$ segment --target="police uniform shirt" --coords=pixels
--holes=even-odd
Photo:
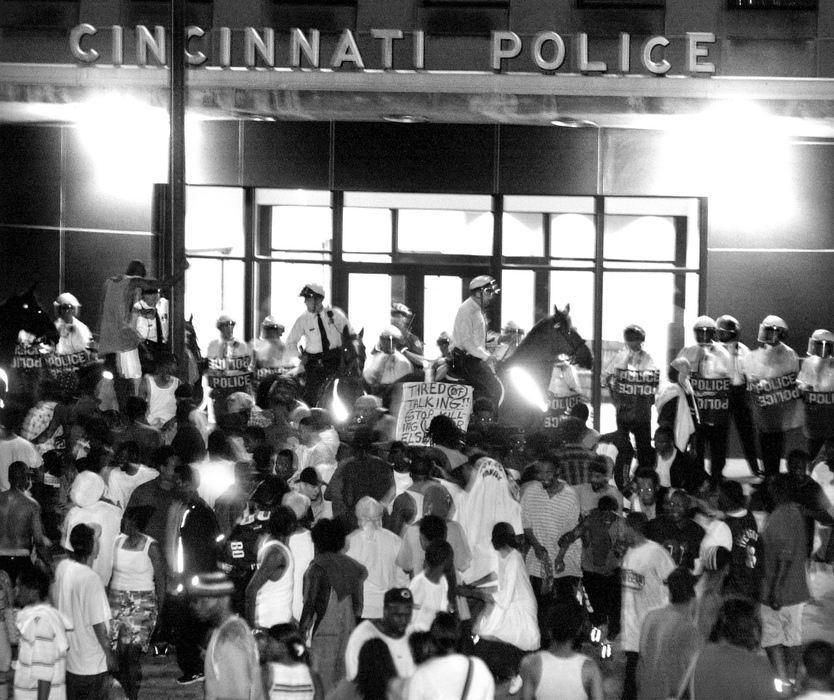
[[[151,307],[143,300],[138,301],[133,306],[134,318],[134,327],[139,335],[142,339],[150,342],[163,343],[167,341],[169,328],[168,325],[168,300],[160,298],[155,308]],[[162,331],[162,338],[158,338],[156,317],[157,313],[159,317],[159,326]]]
[[[323,352],[321,337],[317,316],[321,318],[329,343],[330,349],[336,349],[342,346],[342,331],[346,328],[349,335],[353,334],[348,318],[341,310],[334,308],[323,308],[318,314],[309,312],[302,313],[293,325],[286,342],[288,348],[295,350],[303,337],[305,341],[304,348],[308,354],[317,355]]]
[[[486,339],[486,318],[480,306],[473,298],[470,297],[462,303],[457,312],[453,327],[452,340],[452,346],[482,360],[487,360],[490,356],[485,347]]]
[[[67,324],[61,319],[55,320],[55,325],[60,337],[55,349],[56,354],[63,355],[75,353],[86,350],[89,346],[92,340],[92,335],[88,327],[79,320],[74,318],[71,324]]]

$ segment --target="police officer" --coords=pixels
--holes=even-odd
[[[338,308],[325,307],[323,303],[325,295],[323,287],[316,283],[308,283],[302,289],[299,296],[303,297],[306,311],[300,315],[294,324],[287,339],[287,347],[291,353],[297,353],[300,340],[305,338],[302,360],[305,370],[306,383],[304,393],[304,400],[310,405],[315,405],[323,386],[338,371],[341,357],[341,349],[345,341],[356,341],[356,336],[346,315]]]
[[[796,383],[799,363],[796,353],[782,341],[787,337],[788,326],[782,318],[769,314],[760,324],[757,339],[761,346],[750,353],[745,363],[745,371],[759,430],[759,443],[765,476],[770,476],[778,474],[785,445],[785,432],[801,426],[802,414],[798,400],[800,393]]]
[[[495,358],[486,350],[487,323],[486,310],[500,292],[494,278],[488,275],[481,275],[472,279],[469,285],[469,297],[459,306],[454,323],[452,335],[452,358],[455,375],[460,377],[463,382],[472,386],[474,398],[487,397],[497,404],[502,394],[502,388],[495,374]]]
[[[805,419],[804,424],[804,433],[808,441],[808,453],[815,458],[825,440],[834,438],[834,333],[824,329],[817,329],[809,338],[806,358],[803,362],[797,381],[803,397]]]
[[[602,377],[603,385],[609,388],[616,411],[617,430],[634,434],[639,467],[651,467],[654,463],[654,452],[651,439],[651,409],[659,381],[659,371],[652,357],[642,348],[646,335],[643,327],[631,323],[623,331],[625,347],[617,352],[603,372]]]
[[[75,296],[67,291],[58,296],[53,303],[57,316],[55,324],[59,334],[59,339],[54,352],[59,355],[70,354],[85,351],[90,347],[92,340],[92,335],[87,325],[76,318],[81,304]]]
[[[221,337],[210,342],[206,354],[209,363],[208,378],[216,418],[226,413],[225,399],[233,393],[241,391],[249,392],[251,388],[251,351],[248,344],[234,337],[235,320],[228,314],[224,312],[217,318],[216,325]]]
[[[699,316],[692,329],[697,344],[684,347],[677,357],[688,360],[692,369],[690,380],[700,420],[695,436],[695,452],[699,467],[703,469],[707,445],[710,451],[711,481],[715,484],[720,483],[726,461],[730,392],[730,355],[722,344],[715,342],[717,324],[710,316]]]
[[[757,475],[761,474],[757,454],[755,435],[747,388],[747,381],[744,367],[750,351],[748,347],[740,341],[740,325],[737,319],[730,315],[725,314],[716,318],[716,340],[727,351],[728,375],[730,380],[729,407],[729,415],[739,435],[743,453],[752,474]]]
[[[141,340],[138,350],[143,374],[153,374],[162,355],[168,352],[167,347],[169,332],[169,301],[161,297],[158,283],[154,280],[145,280],[141,288],[141,298],[133,305],[132,314],[134,327]]]
[[[411,329],[414,315],[408,306],[402,303],[394,302],[391,307],[390,322],[401,332],[401,338],[394,338],[395,349],[401,352],[409,361],[414,369],[423,372],[424,368],[424,345],[422,341]]]
[[[297,358],[291,358],[281,337],[286,328],[269,314],[261,323],[259,337],[252,340],[251,344],[254,370],[253,384],[257,397],[259,388],[263,382],[272,376],[293,370],[298,363]],[[264,385],[266,391],[269,387]]]

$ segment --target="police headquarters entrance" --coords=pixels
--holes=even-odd
[[[221,308],[239,320],[239,333],[250,339],[267,313],[289,325],[301,310],[298,289],[316,281],[371,340],[387,322],[390,301],[402,301],[416,311],[412,328],[426,342],[427,358],[437,351],[433,341],[450,326],[469,279],[488,270],[504,290],[490,323],[496,331],[511,321],[524,330],[557,306],[570,303],[574,323],[594,350],[596,368],[581,377],[582,389],[592,399],[603,430],[614,428],[607,395],[592,378],[621,345],[622,329],[629,322],[645,327],[650,354],[667,359],[691,340],[688,332],[699,313],[731,313],[741,320],[744,338],[752,343],[758,321],[773,310],[789,320],[798,350],[820,321],[795,313],[793,296],[805,293],[811,301],[829,296],[823,260],[829,252],[826,192],[834,175],[825,120],[783,118],[786,103],[818,107],[830,89],[826,83],[719,78],[710,73],[721,57],[706,31],[608,41],[546,29],[523,36],[501,31],[479,39],[477,50],[461,49],[463,71],[432,71],[433,41],[409,32],[317,35],[311,30],[218,27],[191,31],[187,48],[195,66],[188,74],[186,252],[185,315],[192,314],[203,346],[217,334],[213,324]],[[70,205],[48,224],[33,214],[26,226],[58,235],[64,258],[44,265],[55,285],[80,287],[94,309],[101,281],[85,279],[77,256],[97,245],[106,246],[116,275],[130,257],[153,258],[158,242],[173,234],[156,225],[165,177],[164,82],[165,34],[153,28],[103,26],[93,22],[73,32],[66,52],[91,65],[10,66],[11,81],[30,108],[38,85],[63,85],[84,116],[63,127],[23,127],[23,140],[59,157],[58,171]],[[83,203],[95,202],[98,212],[84,211]],[[118,87],[121,106],[109,98]]]

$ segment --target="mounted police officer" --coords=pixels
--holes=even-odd
[[[411,329],[414,315],[410,308],[403,303],[395,302],[391,304],[390,323],[401,332],[401,338],[394,338],[394,349],[402,353],[409,361],[415,371],[424,372],[424,345],[422,341]]]
[[[226,413],[225,401],[227,397],[236,392],[249,392],[251,388],[251,351],[247,343],[234,338],[235,320],[228,314],[224,312],[217,318],[216,325],[221,337],[210,342],[206,354],[209,365],[208,378],[216,418]]]
[[[290,353],[297,353],[300,340],[304,339],[302,362],[304,366],[306,382],[303,399],[310,405],[315,405],[322,388],[339,369],[341,357],[341,349],[345,339],[355,342],[356,336],[346,315],[338,308],[325,307],[323,303],[325,295],[322,285],[315,283],[308,283],[302,289],[299,296],[303,297],[306,310],[295,322],[286,341]]]
[[[463,382],[472,386],[475,400],[483,396],[490,399],[497,405],[502,394],[502,387],[495,374],[495,359],[486,349],[487,324],[486,310],[500,292],[495,279],[488,275],[481,275],[472,279],[469,285],[469,297],[459,306],[454,323],[452,337],[452,358],[455,375],[460,377]]]

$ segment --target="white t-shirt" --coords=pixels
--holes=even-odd
[[[350,635],[345,651],[345,658],[346,678],[352,681],[357,675],[359,653],[363,645],[371,639],[380,639],[386,643],[391,654],[399,677],[408,678],[412,676],[415,670],[414,662],[408,642],[408,634],[404,634],[401,638],[395,639],[384,634],[371,622],[366,620],[359,624]]]
[[[104,587],[98,575],[89,567],[71,559],[65,559],[58,564],[55,575],[54,596],[57,609],[72,621],[73,629],[68,632],[69,648],[67,654],[67,671],[77,675],[93,675],[107,672],[106,657],[93,629],[93,625],[110,621],[111,613]]]
[[[134,490],[140,485],[150,481],[158,477],[160,473],[156,470],[140,464],[137,473],[132,476],[120,468],[114,469],[109,473],[108,480],[108,498],[123,510],[125,509]]]
[[[674,562],[666,549],[656,542],[646,540],[643,544],[628,549],[623,559],[621,567],[622,587],[622,647],[624,651],[639,652],[640,627],[648,612],[666,606],[668,602],[668,590],[664,582],[675,568]]]
[[[491,700],[494,696],[495,688],[493,676],[484,662],[479,658],[455,654],[434,658],[420,665],[407,684],[406,700]],[[471,659],[472,667],[469,689],[466,695],[462,695]]]
[[[422,570],[410,581],[409,588],[413,595],[414,602],[410,627],[412,631],[428,631],[432,624],[438,612],[447,612],[449,608],[448,601],[448,594],[449,588],[447,579],[443,575],[437,583],[433,583]]]
[[[8,471],[11,464],[16,461],[22,461],[31,469],[39,468],[43,462],[41,455],[31,443],[18,435],[14,435],[11,439],[7,440],[0,439],[0,491],[7,491],[10,487],[8,479]]]

